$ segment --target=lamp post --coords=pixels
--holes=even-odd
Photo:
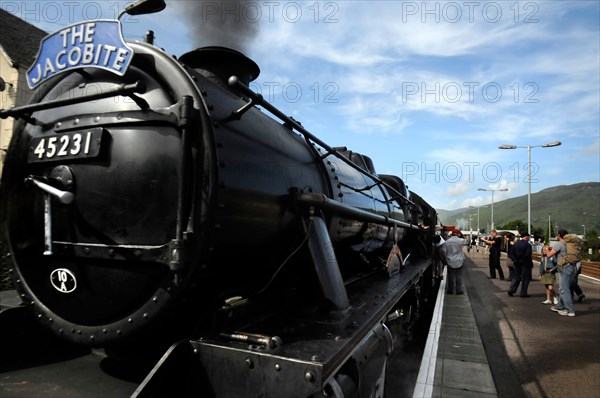
[[[478,191],[488,191],[492,192],[491,211],[491,230],[493,230],[495,229],[494,222],[494,192],[499,191],[508,191],[508,189],[507,188],[499,189],[487,189],[479,188]]]
[[[548,212],[548,243],[550,243],[551,237],[551,216],[552,212]]]
[[[477,210],[477,236],[479,235],[480,227],[480,210],[479,210],[481,206],[468,206],[471,208],[476,208]]]
[[[585,233],[585,225],[582,225],[583,229],[583,236],[585,240],[586,231]]]
[[[518,146],[505,144],[499,146],[499,149],[506,149],[527,148],[528,152],[528,233],[531,234],[531,149],[537,147],[541,147],[543,148],[559,146],[561,145],[561,141],[554,141],[546,144],[538,145]]]
[[[471,240],[472,237],[472,214],[469,214],[469,236]]]

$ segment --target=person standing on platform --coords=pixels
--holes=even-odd
[[[463,265],[465,256],[462,247],[468,243],[466,241],[458,237],[456,233],[453,233],[451,237],[441,245],[442,252],[445,257],[448,268],[447,283],[447,294],[455,294],[460,295],[464,293],[463,279],[462,277]]]
[[[435,235],[433,239],[434,246],[433,253],[433,261],[435,273],[435,278],[440,280],[443,279],[443,268],[445,263],[445,259],[442,252],[441,247],[444,242],[445,242],[443,238],[439,235]]]
[[[511,233],[510,232],[507,236],[506,246],[507,254],[507,265],[509,272],[508,277],[508,281],[511,282],[514,276],[514,265],[512,259],[512,251],[515,241],[515,235]]]
[[[498,234],[496,230],[491,230],[491,239],[483,238],[482,237],[482,241],[488,245],[490,245],[489,264],[490,275],[490,279],[496,279],[496,269],[498,272],[498,274],[501,280],[504,280],[504,274],[500,264],[500,259],[502,238]]]
[[[586,297],[581,288],[578,284],[578,278],[580,273],[581,275],[581,269],[582,265],[580,260],[576,265],[576,272],[574,284],[572,289],[575,294],[577,294],[578,298],[578,303],[582,303],[585,297]]]
[[[575,282],[577,274],[576,264],[567,262],[563,265],[559,265],[558,269],[559,279],[559,299],[557,304],[550,309],[556,312],[560,315],[574,317],[575,313],[573,307],[573,296],[572,288]],[[558,231],[557,236],[558,241],[553,243],[553,249],[546,255],[551,256],[556,256],[557,260],[557,264],[561,264],[566,261],[567,253],[567,249],[563,237],[569,233],[565,230],[562,229]]]
[[[552,246],[543,246],[539,270],[540,274],[540,281],[545,285],[546,291],[546,299],[543,304],[558,304],[558,299],[555,292],[554,286],[556,278],[555,275],[557,268],[555,257],[553,256],[548,257],[547,254],[552,250]]]
[[[518,288],[520,283],[522,282],[521,286],[520,297],[530,297],[527,293],[530,280],[531,282],[533,264],[532,257],[532,247],[529,242],[530,236],[528,232],[521,232],[521,239],[514,244],[511,253],[515,269],[513,278],[508,291],[508,296],[513,296]]]

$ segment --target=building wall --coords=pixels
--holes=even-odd
[[[4,91],[0,93],[0,109],[5,109],[28,104],[32,97],[34,92],[27,87],[26,76],[26,69],[12,67],[8,57],[0,46],[0,76],[6,82],[6,87]],[[2,171],[5,155],[12,136],[14,123],[15,119],[12,118],[0,119],[0,176]]]
[[[5,53],[4,53],[0,47],[0,76],[6,83],[6,89],[2,92],[0,92],[0,109],[5,109],[10,108],[16,105],[18,97],[17,93],[19,82],[18,70],[12,67]],[[8,118],[4,119],[0,119],[0,173],[2,170],[5,156],[12,134],[14,122],[14,118]]]

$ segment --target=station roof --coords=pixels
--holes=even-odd
[[[23,68],[27,69],[34,61],[39,48],[40,42],[48,33],[5,10],[0,8],[0,46],[4,52],[8,57],[10,62],[13,67]]]

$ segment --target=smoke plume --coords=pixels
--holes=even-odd
[[[259,28],[260,12],[256,2],[240,0],[196,1],[192,0],[174,1],[183,13],[195,47],[214,46],[222,46],[245,52],[258,33]]]

